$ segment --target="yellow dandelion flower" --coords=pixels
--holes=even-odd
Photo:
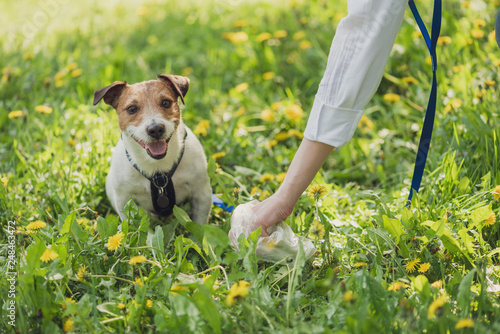
[[[26,227],[26,229],[33,230],[38,230],[46,227],[46,223],[40,220],[35,220],[37,221],[30,222]]]
[[[248,26],[250,22],[249,21],[248,19],[242,19],[240,20],[234,21],[233,23],[233,27],[238,28]]]
[[[400,95],[392,93],[388,93],[383,96],[384,99],[390,102],[396,102],[400,100]]]
[[[451,102],[452,107],[456,109],[460,108],[463,102],[462,100],[458,98],[454,98]]]
[[[69,72],[77,68],[78,66],[79,65],[75,62],[68,64],[65,68],[66,71]]]
[[[71,70],[71,75],[74,79],[75,78],[79,76],[83,73],[82,69],[76,69],[72,71]]]
[[[287,117],[292,120],[300,120],[303,116],[303,111],[301,107],[295,104],[290,104],[292,105],[287,106],[285,110]]]
[[[87,269],[86,265],[82,265],[79,269],[76,275],[77,276],[77,280],[79,281],[83,281],[86,273],[86,269]]]
[[[322,239],[325,235],[325,227],[321,223],[319,220],[315,219],[311,225],[309,229],[309,230],[308,234],[310,238],[315,240],[318,241]]]
[[[500,198],[500,185],[497,185],[493,191],[492,193],[493,197],[495,200],[499,200]]]
[[[23,61],[26,61],[32,59],[34,57],[34,53],[32,52],[28,52],[24,54],[23,55]]]
[[[483,30],[477,29],[472,29],[471,32],[472,37],[478,39],[479,39],[483,38],[485,34]]]
[[[493,80],[485,80],[485,84],[488,86],[493,86],[496,82]]]
[[[74,324],[74,321],[70,318],[68,318],[64,323],[63,327],[63,331],[65,332],[69,332],[72,328]]]
[[[495,40],[496,38],[496,33],[494,29],[493,31],[491,31],[488,35],[488,40],[491,41]]]
[[[35,107],[35,111],[42,113],[48,114],[52,113],[53,109],[50,107],[43,105],[39,105]]]
[[[431,267],[430,263],[423,263],[419,265],[419,267],[418,272],[423,273],[427,272],[430,268]]]
[[[59,72],[55,74],[54,77],[54,81],[60,81],[64,79],[65,73],[61,72]]]
[[[452,40],[451,37],[447,36],[442,36],[438,38],[437,44],[440,45],[446,45],[451,44]]]
[[[344,301],[350,302],[354,300],[355,299],[354,292],[353,294],[352,290],[346,290],[348,291],[344,292],[342,297]]]
[[[8,187],[7,186],[9,180],[8,177],[2,177],[0,180],[4,187]]]
[[[116,306],[120,309],[122,310],[127,306],[125,304],[121,303],[120,303]]]
[[[135,284],[137,284],[139,288],[142,288],[143,287],[143,283],[142,279],[138,277],[138,278],[135,279]]]
[[[235,91],[241,93],[247,90],[249,86],[248,83],[240,83],[242,84],[238,84],[235,88]]]
[[[274,37],[277,38],[285,38],[287,35],[288,34],[286,30],[278,30],[274,32]]]
[[[280,101],[276,101],[278,102],[273,102],[271,105],[271,109],[276,111],[280,109],[283,105],[284,104]]]
[[[142,5],[143,6],[139,6],[136,10],[136,14],[139,16],[143,17],[147,15],[148,13],[148,9],[147,7]]]
[[[210,122],[207,120],[201,120],[196,126],[193,132],[195,133],[193,134],[205,136],[207,135],[207,131],[210,125]]]
[[[411,84],[418,83],[417,79],[411,76],[409,77],[403,77],[402,80],[404,83]]]
[[[232,42],[234,44],[238,44],[246,42],[248,39],[248,35],[244,32],[238,32],[234,33],[230,32],[232,33],[225,33],[223,34],[223,38],[228,40]]]
[[[265,109],[263,110],[262,110],[260,115],[261,119],[267,122],[273,121],[275,118],[274,113],[269,109]]]
[[[421,261],[420,258],[415,258],[417,259],[412,260],[408,262],[407,261],[406,267],[406,271],[410,273],[414,272],[416,269],[416,267],[420,262]]]
[[[62,80],[56,80],[54,84],[56,88],[62,87],[64,85],[64,81]]]
[[[476,27],[484,27],[486,26],[486,22],[482,19],[475,19],[473,22],[473,26]]]
[[[58,258],[59,254],[54,251],[50,249],[46,249],[40,258],[41,261],[47,263]]]
[[[471,1],[465,1],[460,4],[462,6],[460,7],[467,8],[470,6]]]
[[[261,190],[257,187],[253,187],[251,190],[250,195],[253,196],[256,194],[261,192]]]
[[[271,34],[267,32],[264,32],[260,34],[256,37],[257,42],[262,42],[267,40],[273,37],[272,36]]]
[[[283,182],[286,176],[286,172],[281,172],[283,173],[279,173],[276,177],[276,181],[280,183]]]
[[[496,59],[498,60],[494,60],[493,63],[495,66],[499,67],[500,65],[500,59]]]
[[[266,190],[262,192],[259,197],[259,200],[263,200],[267,198],[271,195],[269,191],[267,190]]]
[[[457,322],[455,326],[455,329],[472,328],[474,325],[474,321],[471,319],[465,318],[467,319],[462,319]]]
[[[475,95],[476,98],[481,99],[483,98],[483,93],[481,92],[476,92]]]
[[[402,288],[407,288],[410,286],[406,284],[401,282],[394,282],[389,286],[387,290],[390,291],[397,291]]]
[[[288,133],[285,131],[281,131],[283,132],[280,132],[275,135],[275,139],[278,141],[283,141],[287,139],[288,139]]]
[[[293,51],[288,56],[286,60],[288,64],[294,64],[300,57],[300,56],[297,52]]]
[[[369,264],[362,262],[358,262],[354,264],[354,266],[359,268],[360,267],[366,266]]]
[[[442,287],[442,280],[440,280],[433,282],[431,285],[431,287],[440,288]]]
[[[425,60],[425,63],[428,65],[432,65],[432,58],[429,56],[427,56]]]
[[[243,116],[245,114],[246,110],[246,108],[242,106],[235,112],[235,114],[238,118],[239,117]]]
[[[299,31],[295,33],[294,32],[293,39],[295,40],[299,40],[304,38],[305,36],[305,32],[303,31]]]
[[[10,119],[17,118],[23,116],[24,112],[21,110],[17,110],[9,112],[8,117]]]
[[[263,183],[264,182],[269,181],[273,181],[274,179],[274,175],[267,173],[263,175],[259,178],[259,182]]]
[[[187,67],[185,68],[181,71],[181,75],[183,76],[187,76],[191,74],[192,72],[193,74],[193,68],[191,67]]]
[[[170,289],[170,293],[175,296],[177,295],[177,292],[175,291],[189,291],[189,288],[181,285],[175,285]]]
[[[116,251],[122,244],[124,235],[122,232],[119,232],[114,235],[108,238],[108,244],[107,249],[112,251]]]
[[[457,73],[463,69],[465,67],[462,65],[456,65],[458,66],[453,66],[452,69],[454,73]]]
[[[237,283],[234,283],[232,287],[230,289],[226,299],[226,303],[228,306],[232,306],[238,302],[243,299],[248,295],[250,286],[250,283],[243,280],[242,280]]]
[[[312,185],[308,188],[307,193],[311,198],[319,199],[325,195],[326,195],[327,191],[326,187],[322,185],[316,184],[317,185]]]
[[[132,265],[138,264],[143,262],[147,261],[146,257],[142,255],[132,257],[129,261],[129,264]]]
[[[289,138],[294,136],[300,139],[303,139],[303,133],[300,131],[296,129],[290,129],[287,134]]]
[[[489,217],[488,218],[485,222],[486,225],[489,226],[494,225],[496,221],[496,216],[494,212],[491,212]]]
[[[221,158],[225,156],[226,156],[226,152],[216,152],[218,153],[214,153],[212,156],[213,159],[216,160]]]
[[[307,40],[304,40],[299,43],[299,47],[301,50],[305,50],[310,48],[312,47],[312,43],[311,42]]]
[[[273,72],[265,72],[262,76],[263,79],[266,80],[270,80],[274,78],[275,77],[275,73]]]
[[[362,130],[365,134],[366,130],[366,129],[371,130],[373,129],[374,125],[373,123],[367,116],[363,115],[362,116],[358,124],[358,127],[362,128]]]
[[[428,318],[431,319],[435,317],[435,314],[438,309],[445,305],[445,302],[446,304],[448,298],[446,294],[444,294],[434,300],[430,305],[428,309]]]
[[[153,307],[153,301],[149,299],[148,299],[146,303],[146,307],[151,308]]]
[[[414,31],[412,34],[412,36],[414,39],[422,37],[422,33],[419,31]]]
[[[269,149],[277,145],[278,143],[279,142],[275,139],[271,139],[273,140],[269,140],[265,145],[265,147]]]

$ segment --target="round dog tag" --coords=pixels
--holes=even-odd
[[[157,203],[160,208],[164,208],[168,207],[169,203],[169,199],[165,196],[159,196],[157,200]]]

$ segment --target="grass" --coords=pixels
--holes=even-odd
[[[180,207],[168,225],[158,227],[131,202],[127,205],[127,219],[120,222],[106,197],[104,186],[112,150],[120,135],[115,112],[103,104],[92,107],[92,92],[117,80],[136,82],[155,78],[160,72],[186,75],[192,80],[182,118],[197,133],[207,153],[213,191],[231,205],[264,198],[276,189],[299,144],[325,64],[335,27],[347,11],[344,2],[278,1],[272,4],[252,1],[152,1],[63,3],[48,5],[28,0],[8,3],[0,16],[8,25],[1,27],[0,136],[0,203],[2,272],[9,278],[9,241],[15,242],[16,271],[15,296],[9,296],[10,281],[1,280],[2,302],[1,325],[7,332],[34,333],[82,332],[157,333],[171,332],[260,333],[392,332],[397,333],[499,333],[499,201],[491,194],[500,182],[498,103],[500,52],[492,34],[498,2],[460,1],[444,3],[442,37],[438,50],[438,110],[434,135],[420,194],[405,208],[418,137],[430,85],[431,72],[424,43],[408,11],[381,84],[351,142],[333,153],[313,183],[326,188],[326,195],[302,196],[288,222],[296,233],[312,238],[319,250],[311,261],[299,256],[293,265],[260,263],[255,254],[257,235],[241,241],[239,252],[229,246],[230,214],[214,207],[209,225],[200,227],[192,223]],[[417,3],[426,22],[430,22],[430,0]],[[8,306],[15,302],[15,327],[11,326]]]

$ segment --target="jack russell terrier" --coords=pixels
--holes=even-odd
[[[151,216],[157,218],[171,216],[174,205],[190,201],[193,222],[200,224],[207,224],[212,204],[210,180],[207,171],[207,161],[202,145],[189,128],[182,123],[178,97],[184,105],[184,98],[188,90],[190,81],[187,77],[163,74],[158,76],[158,80],[152,80],[129,85],[125,82],[119,81],[94,92],[94,106],[102,99],[116,110],[122,135],[114,150],[110,169],[106,182],[106,193],[113,207],[122,219],[126,218],[123,211],[126,202],[131,198]]]

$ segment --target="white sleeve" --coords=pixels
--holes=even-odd
[[[402,22],[408,0],[348,0],[348,15],[340,21],[330,49],[327,66],[316,96],[308,121],[304,135],[309,140],[322,142],[337,147],[344,145],[351,139],[363,112],[365,106],[375,93],[380,83],[393,45]]]

